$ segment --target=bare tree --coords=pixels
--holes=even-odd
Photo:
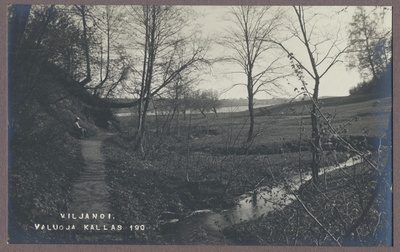
[[[337,30],[333,33],[322,28],[318,27],[322,17],[317,13],[312,13],[312,9],[307,17],[304,6],[293,6],[296,20],[291,22],[288,28],[293,38],[300,42],[308,59],[302,58],[292,52],[295,48],[291,48],[282,42],[276,42],[288,55],[291,61],[292,67],[303,84],[303,88],[310,97],[312,101],[311,118],[312,133],[311,137],[312,153],[312,174],[314,183],[318,183],[318,176],[321,154],[322,153],[321,138],[318,120],[318,108],[319,89],[322,79],[334,65],[338,63],[342,54],[346,51],[347,47],[342,46],[343,40],[340,35],[340,26],[337,26]],[[313,91],[309,92],[307,87],[307,83],[303,75],[307,75],[314,82]]]
[[[280,71],[281,67],[277,63],[280,58],[278,55],[275,55],[276,47],[273,43],[268,42],[272,37],[278,28],[280,19],[279,10],[271,7],[247,6],[239,6],[241,7],[232,8],[229,14],[232,18],[233,26],[228,27],[227,31],[228,35],[223,38],[222,44],[231,50],[234,55],[227,60],[240,66],[242,73],[246,74],[246,82],[234,84],[237,85],[243,85],[247,87],[248,103],[248,107],[250,119],[250,126],[247,139],[248,143],[253,140],[254,124],[254,96],[259,92],[263,91],[271,94],[273,89],[279,86],[276,81],[282,76]]]
[[[92,53],[93,60],[96,64],[94,67],[98,78],[94,77],[96,83],[93,88],[93,94],[97,96],[106,98],[115,93],[122,88],[117,86],[127,79],[129,71],[127,62],[126,61],[127,55],[126,51],[120,41],[120,39],[124,33],[125,25],[121,6],[108,6],[93,6],[92,11],[92,18],[96,29],[97,37],[96,54]]]
[[[88,38],[87,29],[87,23],[86,18],[87,14],[86,10],[85,5],[76,5],[76,7],[80,14],[82,19],[83,35],[83,46],[86,62],[86,75],[84,79],[80,81],[79,80],[79,85],[84,86],[89,83],[90,83],[92,79],[91,75],[90,56],[89,42]]]
[[[188,70],[194,67],[199,67],[203,64],[210,63],[205,59],[205,54],[208,46],[193,34],[189,32],[187,36],[183,35],[183,30],[187,24],[190,15],[188,11],[181,7],[169,6],[156,6],[151,6],[133,7],[129,9],[130,16],[136,26],[132,42],[137,54],[134,53],[134,58],[136,55],[137,62],[141,62],[141,67],[132,66],[133,70],[137,77],[134,82],[139,83],[137,141],[137,145],[144,155],[143,140],[146,129],[146,117],[150,99]],[[174,64],[177,60],[181,64]]]
[[[179,123],[181,111],[185,115],[185,101],[190,92],[191,92],[193,81],[189,79],[184,76],[178,76],[174,82],[170,86],[166,87],[166,94],[164,95],[166,104],[163,106],[168,106],[163,109],[168,109],[168,114],[163,125],[163,129],[167,125],[169,125],[166,132],[170,132],[172,122],[175,118],[176,124],[176,129],[179,136]]]
[[[217,114],[217,109],[220,105],[220,101],[218,99],[218,94],[219,93],[214,90],[210,89],[211,90],[199,90],[199,89],[191,92],[189,97],[190,101],[191,104],[189,105],[192,110],[197,110],[204,116],[202,117],[207,117],[205,113],[211,111],[215,113],[216,116]]]

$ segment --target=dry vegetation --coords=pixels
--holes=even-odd
[[[292,175],[309,171],[310,159],[310,149],[308,145],[309,120],[307,109],[294,102],[291,108],[284,105],[269,108],[271,114],[256,117],[257,132],[254,142],[246,143],[246,121],[244,113],[220,113],[217,118],[214,114],[209,114],[207,118],[197,115],[172,127],[169,135],[156,133],[161,131],[153,117],[149,118],[150,128],[146,138],[147,154],[146,160],[142,160],[140,156],[134,152],[129,131],[135,125],[131,118],[121,118],[121,125],[126,131],[121,137],[109,139],[103,149],[106,156],[110,174],[109,179],[113,195],[113,205],[122,221],[129,222],[134,215],[135,220],[148,223],[152,230],[130,242],[161,243],[175,243],[178,235],[173,227],[164,234],[162,223],[165,212],[173,213],[175,217],[182,219],[193,210],[210,209],[217,211],[232,207],[240,195],[253,190],[258,186],[272,186],[281,184]],[[391,193],[385,185],[380,193],[379,200],[375,200],[366,218],[357,230],[357,236],[344,237],[346,231],[362,213],[378,180],[378,173],[364,163],[354,168],[345,169],[330,173],[317,188],[307,183],[302,186],[299,193],[288,191],[288,194],[295,194],[324,226],[344,245],[354,244],[363,245],[387,245],[391,242],[390,238],[385,239],[390,232],[386,227],[391,223],[390,198]],[[337,245],[324,228],[318,225],[297,200],[281,212],[274,212],[261,219],[225,228],[224,233],[231,243],[269,245]],[[322,108],[323,113],[332,115],[332,126],[361,151],[369,150],[375,154],[378,146],[376,140],[386,132],[392,101],[388,98],[377,101],[363,97],[357,98],[332,98]],[[353,154],[343,145],[338,144],[336,160],[332,157],[332,150],[326,150],[324,166],[347,160]],[[383,169],[387,155],[387,147],[382,147],[379,159],[375,156],[371,159],[378,164],[379,169]],[[205,237],[182,242],[192,244],[213,243],[212,239],[204,240]],[[201,230],[193,230],[195,238]],[[306,129],[301,134],[299,130],[302,126]]]

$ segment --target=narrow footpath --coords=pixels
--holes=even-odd
[[[103,156],[101,152],[101,148],[103,140],[113,135],[104,132],[100,132],[95,136],[86,139],[80,140],[83,158],[85,163],[84,169],[79,178],[74,182],[71,195],[72,201],[68,210],[69,218],[67,221],[71,224],[76,224],[76,230],[75,239],[84,243],[100,243],[112,240],[119,240],[118,236],[117,223],[115,223],[114,217],[110,210],[109,204],[110,200],[109,188],[106,182],[106,170]]]

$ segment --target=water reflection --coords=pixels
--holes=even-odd
[[[186,232],[185,227],[185,223],[190,223],[191,227],[198,225],[213,231],[220,231],[224,228],[241,222],[261,217],[275,210],[281,210],[292,202],[296,197],[292,194],[288,193],[288,188],[292,191],[297,191],[300,187],[303,184],[311,179],[311,173],[307,173],[293,176],[287,181],[286,186],[284,185],[277,186],[272,188],[264,187],[257,188],[255,192],[248,193],[241,196],[238,203],[234,208],[221,211],[220,213],[213,212],[208,210],[198,211],[188,218],[192,219],[188,222],[187,220],[179,226],[180,232]],[[320,175],[357,164],[361,163],[363,161],[361,157],[356,156],[343,163],[333,166],[321,168]]]

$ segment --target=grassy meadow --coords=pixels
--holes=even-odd
[[[311,155],[309,142],[311,131],[308,101],[297,101],[291,103],[256,109],[255,140],[247,144],[248,117],[246,112],[208,114],[206,118],[199,114],[180,115],[166,122],[167,116],[149,115],[145,144],[145,159],[135,151],[133,142],[136,123],[134,115],[127,117],[119,117],[119,122],[122,133],[117,137],[108,139],[103,147],[109,173],[108,180],[113,197],[111,204],[120,222],[145,222],[150,228],[146,233],[138,234],[132,242],[139,243],[173,244],[177,242],[191,244],[207,244],[212,241],[199,237],[200,230],[194,231],[191,240],[180,241],[172,225],[165,233],[165,213],[181,218],[194,210],[209,209],[217,212],[235,206],[239,196],[260,186],[271,187],[282,184],[289,176],[310,171]],[[325,128],[324,138],[328,141],[337,133],[361,151],[369,150],[372,154],[372,159],[379,163],[377,167],[382,167],[387,153],[376,152],[383,137],[387,130],[392,103],[390,98],[375,99],[367,96],[353,96],[321,99],[321,111],[335,130],[335,134],[330,130],[324,119],[320,117],[321,129]],[[332,239],[326,237],[328,232],[315,224],[305,210],[296,202],[281,212],[275,212],[263,218],[240,224],[222,230],[224,235],[234,244],[285,245],[333,245]],[[353,173],[333,172],[321,187],[302,186],[299,196],[303,201],[309,203],[311,211],[322,214],[332,204],[340,204],[348,210],[338,208],[340,218],[333,214],[328,218],[323,214],[321,218],[325,221],[332,221],[332,226],[343,224],[337,219],[344,218],[348,225],[356,220],[371,195],[370,191],[377,182],[376,173],[363,163]],[[354,154],[346,146],[339,143],[333,148],[325,149],[321,166],[326,166],[345,161]],[[282,223],[277,220],[283,220],[299,227],[300,222],[309,227],[310,232],[294,228],[290,231],[282,230]],[[347,202],[354,195],[361,195],[356,202],[350,206]],[[381,225],[390,217],[386,214],[378,214],[383,220],[376,225]],[[375,220],[379,211],[372,211],[369,218]],[[287,233],[287,238],[282,240],[280,231]],[[355,242],[353,237],[346,237],[348,243]],[[341,238],[340,227],[335,227],[337,234]],[[339,192],[343,197],[339,199],[334,199]],[[374,242],[383,243],[386,242],[375,238]],[[266,227],[270,227],[265,238]],[[304,231],[304,237],[298,234]],[[357,211],[351,215],[347,212]]]

